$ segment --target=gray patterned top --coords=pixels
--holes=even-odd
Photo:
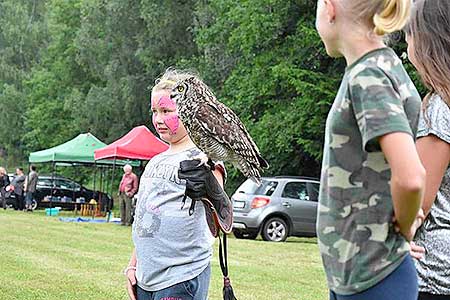
[[[448,168],[444,176],[435,201],[426,220],[416,235],[415,241],[419,245],[425,247],[426,253],[423,259],[415,261],[419,277],[419,291],[443,295],[450,295],[450,188],[450,168]],[[417,137],[423,137],[432,134],[444,141],[450,144],[450,108],[439,96],[435,95],[430,100],[426,111],[427,119],[420,115],[419,128]]]
[[[136,276],[138,285],[143,289],[149,291],[160,290],[181,282],[197,277],[209,264],[212,256],[212,247],[214,240],[207,226],[204,205],[200,202],[196,202],[194,213],[190,216],[189,209],[192,200],[188,197],[184,206],[182,202],[186,187],[186,182],[178,177],[179,166],[181,161],[193,158],[201,153],[197,147],[174,154],[168,154],[164,152],[153,157],[146,166],[145,170],[141,177],[136,208],[136,213],[132,234],[136,252],[137,264]]]

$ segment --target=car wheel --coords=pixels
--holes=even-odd
[[[35,210],[36,209],[38,205],[36,200],[33,199],[32,201],[31,208],[33,210]]]
[[[237,239],[256,239],[258,232],[252,233],[246,232],[235,230],[234,229],[233,234]]]
[[[276,217],[270,219],[266,221],[263,227],[262,233],[262,237],[264,241],[282,242],[286,240],[288,236],[288,227],[286,223],[283,219]]]

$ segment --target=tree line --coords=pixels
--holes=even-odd
[[[333,100],[345,67],[345,61],[329,59],[314,28],[316,0],[173,0],[1,0],[0,5],[0,164],[13,166],[26,164],[28,154],[65,142],[80,133],[89,131],[106,143],[110,143],[138,125],[145,124],[151,129],[150,104],[150,91],[155,79],[169,66],[197,71],[222,102],[232,108],[241,118],[271,166],[264,175],[296,175],[319,176],[326,115]],[[232,189],[244,179],[236,170],[229,167],[229,185]],[[398,40],[394,46],[399,54],[405,51],[405,44]],[[411,67],[406,65],[412,77],[418,82]]]

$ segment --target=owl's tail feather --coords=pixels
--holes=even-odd
[[[260,165],[260,168],[269,168],[269,164],[268,163],[262,156],[258,155],[257,157],[259,165]]]
[[[262,183],[260,175],[258,173],[258,176],[255,176],[253,175],[249,178],[259,186],[261,186]]]

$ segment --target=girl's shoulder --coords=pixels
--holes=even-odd
[[[446,117],[450,118],[450,107],[448,103],[439,95],[435,93],[431,95],[429,100],[427,104],[426,110],[430,112],[430,116],[431,115],[438,113],[442,114],[445,118]]]
[[[349,77],[355,77],[360,75],[364,75],[365,72],[369,72],[373,71],[377,73],[384,75],[391,72],[396,70],[398,66],[402,66],[402,63],[400,59],[392,49],[388,48],[381,48],[369,52],[364,55],[347,68],[347,73]]]
[[[421,111],[421,115],[419,123],[419,128],[418,137],[427,136],[425,135],[431,134],[435,135],[449,143],[450,143],[450,108],[448,104],[438,94],[434,94],[430,96],[430,97],[424,110]]]

